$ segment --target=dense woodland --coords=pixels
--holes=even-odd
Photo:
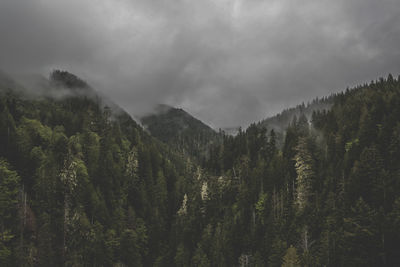
[[[198,163],[204,163],[204,162],[208,156],[210,147],[215,144],[221,141],[221,135],[217,133],[211,128],[182,109],[178,108],[174,108],[167,105],[158,105],[153,113],[144,116],[139,119],[147,131],[154,137],[167,144],[181,154],[189,156]]]
[[[54,94],[32,97],[13,82],[0,82],[0,266],[328,266],[400,266],[400,80],[389,76],[330,97],[331,107],[327,110],[314,110],[311,116],[294,116],[284,132],[282,144],[277,145],[277,133],[261,123],[252,125],[235,136],[219,133],[218,142],[206,142],[207,156],[196,157],[193,152],[182,154],[172,142],[169,146],[147,133],[127,113],[109,108],[100,97],[94,95],[90,86],[72,74],[56,71],[50,77],[49,86],[54,90],[69,90],[73,93],[59,97]]]

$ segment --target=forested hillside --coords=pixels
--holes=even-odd
[[[277,132],[284,132],[289,125],[293,120],[294,117],[299,117],[303,115],[310,119],[314,111],[319,111],[326,110],[330,109],[333,104],[334,100],[334,94],[328,97],[324,97],[320,99],[316,98],[309,103],[305,104],[305,103],[300,104],[295,107],[286,109],[276,115],[263,120],[259,123],[261,127],[266,127],[264,128],[272,129]]]
[[[195,168],[190,162],[171,152],[167,147],[148,135],[125,113],[115,112],[104,104],[86,83],[72,74],[56,71],[51,76],[49,83],[50,90],[63,91],[61,95],[55,93],[33,98],[25,92],[16,92],[17,84],[9,81],[2,86],[0,96],[0,227],[1,231],[0,248],[0,266],[111,266],[116,264],[133,266],[167,265],[174,251],[173,241],[174,218]]]
[[[223,145],[215,147],[207,167],[218,177],[213,180],[216,185],[210,191],[218,189],[228,184],[227,188],[208,201],[216,201],[206,213],[203,231],[215,230],[214,234],[220,239],[219,249],[211,249],[203,235],[199,242],[208,257],[217,251],[222,254],[210,261],[219,266],[231,266],[236,263],[238,254],[253,266],[400,266],[400,258],[400,148],[400,82],[390,75],[386,78],[334,95],[332,109],[313,112],[310,122],[304,115],[293,120],[287,129],[282,150],[277,150],[274,130],[269,132],[255,124],[235,137],[225,136]]]
[[[275,130],[255,123],[235,136],[221,135],[221,141],[211,144],[209,154],[200,164],[193,159],[203,152],[193,149],[189,154],[178,153],[175,144],[166,144],[149,135],[123,111],[109,108],[88,84],[72,74],[56,71],[50,76],[49,90],[67,90],[68,94],[45,94],[39,97],[27,96],[15,83],[8,81],[0,84],[0,266],[328,266],[400,266],[400,248],[400,81],[390,76],[330,97],[331,109],[314,111],[309,119],[303,114],[292,120],[285,131],[282,147],[278,146]]]
[[[328,96],[330,97],[316,98],[306,104],[303,103],[294,107],[286,109],[279,113],[271,117],[269,117],[257,123],[258,128],[265,128],[270,130],[274,130],[276,137],[276,143],[279,148],[282,148],[284,142],[286,131],[288,127],[292,122],[300,117],[305,116],[306,120],[311,120],[312,114],[317,111],[329,110],[332,106],[334,101],[334,95]]]
[[[150,134],[168,145],[184,155],[188,155],[195,159],[199,163],[204,162],[208,156],[210,146],[219,142],[221,138],[219,134],[210,127],[192,116],[182,109],[171,107],[167,105],[158,105],[154,113],[142,117],[141,122]]]

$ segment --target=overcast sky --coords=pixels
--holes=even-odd
[[[391,73],[396,76],[400,73],[400,0],[179,0],[0,0],[0,68],[7,72],[35,72],[46,74],[53,68],[62,68],[82,77],[132,114],[141,114],[150,110],[156,103],[164,103],[183,108],[214,127],[243,126],[271,115],[283,109],[318,96],[323,96]]]

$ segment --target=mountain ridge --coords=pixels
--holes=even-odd
[[[175,108],[164,104],[160,104],[155,109],[155,113],[141,117],[140,120],[145,129],[153,136],[181,152],[195,157],[197,160],[202,161],[208,156],[208,152],[209,146],[218,141],[218,133],[200,120],[194,117],[184,110],[180,108]]]
[[[16,83],[5,82],[9,88],[0,88],[0,232],[0,266],[222,266],[281,266],[285,264],[309,266],[398,266],[400,262],[399,250],[400,236],[400,79],[385,78],[335,94],[329,109],[313,110],[311,118],[304,112],[287,125],[280,145],[274,129],[268,129],[255,123],[233,136],[219,132],[214,143],[215,133],[181,109],[163,107],[164,115],[149,118],[162,133],[169,126],[172,133],[163,142],[143,129],[125,112],[117,112],[103,103],[101,96],[93,98],[83,94],[67,94],[62,97],[24,97]],[[284,124],[296,112],[295,108],[282,118]],[[205,132],[199,137],[196,126]]]

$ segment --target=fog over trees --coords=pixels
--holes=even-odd
[[[70,90],[63,98],[47,95],[33,97],[10,78],[2,83],[0,97],[0,262],[2,266],[397,266],[400,262],[399,252],[400,236],[400,81],[391,76],[329,96],[331,103],[328,109],[315,109],[309,118],[304,114],[293,114],[291,122],[282,132],[265,128],[265,122],[256,123],[232,136],[213,130],[182,110],[169,108],[169,113],[154,114],[147,119],[152,123],[167,120],[168,135],[163,136],[157,126],[145,130],[121,109],[114,109],[83,80],[67,72],[56,71],[50,75],[47,90]],[[285,123],[286,116],[278,116],[273,121]],[[187,126],[199,129],[192,132]]]

